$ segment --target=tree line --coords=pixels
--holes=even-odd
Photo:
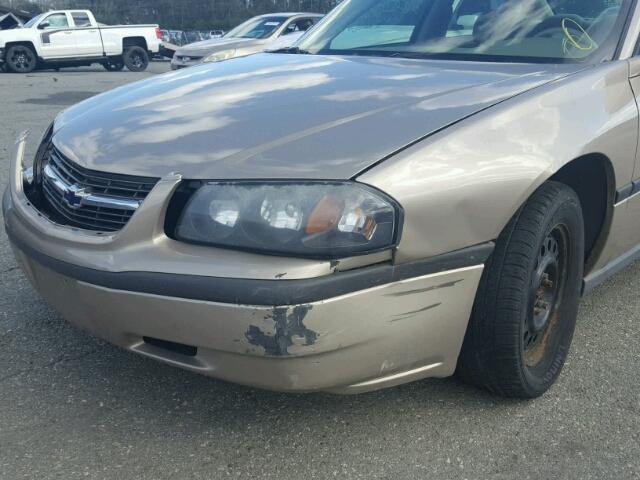
[[[285,11],[298,11],[326,13],[341,0],[30,0],[14,0],[12,6],[35,13],[54,8],[76,8],[92,10],[99,21],[107,24],[130,23],[157,23],[167,29],[192,30],[230,29],[250,17],[266,13]],[[0,0],[1,4],[8,0]]]

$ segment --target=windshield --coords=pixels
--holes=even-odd
[[[30,20],[26,23],[24,24],[24,28],[30,28],[32,27],[40,21],[45,15],[44,13],[39,15],[38,15]]]
[[[260,39],[268,37],[286,21],[286,17],[273,17],[257,17],[249,20],[235,28],[226,34],[225,37],[234,38],[249,38]]]
[[[298,46],[301,52],[346,55],[370,55],[418,58],[446,58],[468,60],[526,62],[573,62],[600,61],[613,58],[632,0],[345,0],[330,13],[328,17],[302,40]]]
[[[200,33],[198,32],[190,31],[186,31],[188,32],[184,32],[187,40],[187,42],[192,43],[197,42],[203,40],[203,39]]]

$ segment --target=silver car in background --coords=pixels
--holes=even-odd
[[[194,43],[185,46],[177,50],[171,62],[171,68],[175,70],[195,65],[201,63],[212,63],[249,55],[268,50],[292,46],[294,40],[288,41],[287,36],[292,35],[297,40],[301,32],[305,32],[318,22],[323,16],[319,14],[307,13],[274,13],[253,18],[233,29],[222,37]]]
[[[581,296],[640,256],[639,56],[640,6],[633,0],[345,0],[286,53],[264,53],[151,78],[90,99],[61,113],[40,142],[35,159],[25,158],[27,135],[19,137],[12,156],[10,183],[3,200],[4,224],[19,264],[37,291],[69,321],[123,348],[182,368],[243,384],[282,391],[358,393],[431,377],[459,376],[496,394],[521,398],[538,397],[555,383],[569,354]],[[620,348],[637,349],[637,340],[619,332]]]

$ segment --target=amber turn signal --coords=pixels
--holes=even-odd
[[[306,230],[306,234],[312,234],[324,232],[333,229],[338,223],[342,216],[345,204],[343,199],[328,196],[324,196],[316,206],[312,212],[308,220]]]

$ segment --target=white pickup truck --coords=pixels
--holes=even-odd
[[[82,66],[98,63],[102,64],[107,70],[114,71],[122,70],[125,66],[132,71],[142,71],[147,68],[150,54],[158,53],[161,46],[161,33],[158,25],[104,26],[97,23],[93,14],[87,10],[57,10],[38,15],[25,24],[23,28],[0,31],[0,66],[11,72],[18,73],[28,73],[40,67],[57,68],[72,66]]]

